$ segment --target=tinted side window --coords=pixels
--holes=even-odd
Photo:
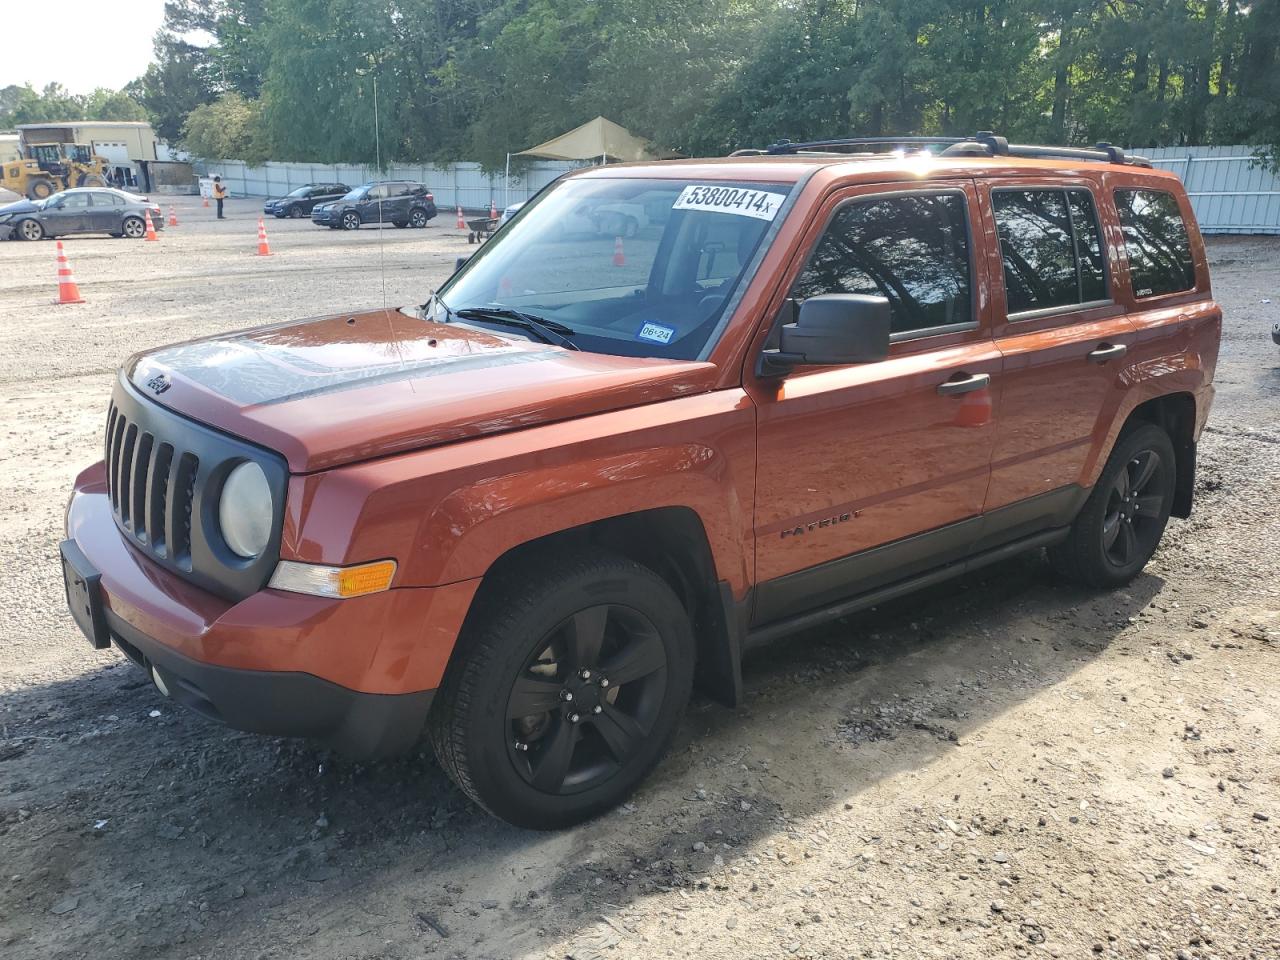
[[[1189,290],[1195,287],[1195,272],[1188,233],[1176,199],[1169,192],[1153,190],[1116,190],[1115,198],[1120,221],[1125,238],[1134,295],[1139,298]]]
[[[1086,302],[1106,299],[1108,295],[1099,224],[1092,193],[1082,190],[1068,191],[1068,202],[1070,207],[1080,271],[1081,301]]]
[[[962,194],[936,194],[920,194],[855,201],[840,208],[793,288],[792,297],[797,301],[824,293],[855,293],[885,296],[891,303],[891,331],[900,332],[973,322],[967,207]]]
[[[366,198],[368,200],[375,201],[381,199],[386,199],[388,195],[388,186],[385,184],[378,184],[373,186],[367,191]]]
[[[1008,314],[1073,306],[1107,298],[1106,278],[1096,211],[1091,194],[1084,190],[998,190],[991,195],[1000,239]]]

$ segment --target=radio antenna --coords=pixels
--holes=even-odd
[[[384,199],[382,195],[386,191],[383,186],[378,199],[378,215],[379,225],[378,229],[382,306],[385,313],[387,306],[385,264],[384,231],[383,205]],[[373,96],[374,108],[376,165],[380,177],[383,170],[381,162],[380,141],[380,124],[377,80],[375,75],[373,79]]]

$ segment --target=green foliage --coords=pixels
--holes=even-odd
[[[213,102],[195,107],[188,116],[182,131],[182,141],[187,150],[198,156],[242,160],[252,163],[261,163],[271,157],[261,136],[262,124],[262,106],[260,101],[248,101],[236,93],[226,93]]]
[[[147,113],[143,106],[127,92],[98,88],[87,95],[73,95],[59,84],[53,83],[38,92],[29,85],[10,85],[0,89],[0,129],[7,129],[19,124],[85,120],[147,120]]]
[[[1280,142],[1280,0],[325,0],[169,0],[154,63],[130,90],[165,137],[178,138],[190,113],[222,97],[187,126],[187,147],[198,153],[218,142],[211,131],[235,128],[238,148],[282,160],[375,161],[373,86],[377,83],[382,161],[475,159],[496,170],[513,153],[602,113],[665,147],[688,153],[720,153],[785,137],[796,139],[881,133],[962,134],[990,127],[1015,139],[1085,143],[1100,139],[1136,146],[1179,143]]]

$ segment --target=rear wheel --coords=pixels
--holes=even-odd
[[[526,567],[489,586],[479,600],[483,614],[469,626],[433,705],[427,729],[443,767],[465,793],[494,814],[518,826],[540,829],[560,828],[588,819],[618,804],[663,756],[690,696],[693,671],[693,635],[686,612],[670,586],[650,569],[613,554],[580,554]]]
[[[123,236],[132,239],[139,239],[145,236],[146,229],[143,219],[135,216],[129,216],[124,219],[122,223],[122,230]]]
[[[1144,424],[1122,434],[1087,501],[1072,526],[1068,539],[1048,551],[1055,569],[1071,579],[1101,588],[1126,584],[1142,570],[1158,546],[1171,512],[1175,488],[1175,452],[1167,432],[1152,424]]]
[[[94,174],[90,174],[81,178],[78,185],[82,187],[105,187],[106,185],[104,180],[101,176]]]
[[[37,179],[28,184],[27,195],[28,199],[33,200],[38,200],[46,198],[52,195],[55,191],[54,186],[51,181],[44,179]]]
[[[360,228],[362,222],[359,214],[353,211],[349,211],[342,216],[342,228],[345,230],[355,230]]]
[[[410,227],[417,229],[421,229],[426,227],[429,218],[427,216],[425,211],[421,209],[414,209],[410,214],[408,223]]]
[[[18,225],[17,230],[17,234],[21,239],[29,241],[36,241],[40,240],[44,237],[45,232],[41,224],[37,221],[29,219],[24,219]]]

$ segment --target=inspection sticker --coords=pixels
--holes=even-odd
[[[672,328],[653,322],[646,322],[637,334],[638,339],[664,344],[669,344],[676,331]]]
[[[742,187],[692,185],[684,188],[672,209],[702,210],[710,212],[734,214],[772,221],[778,212],[785,198],[784,194]]]

